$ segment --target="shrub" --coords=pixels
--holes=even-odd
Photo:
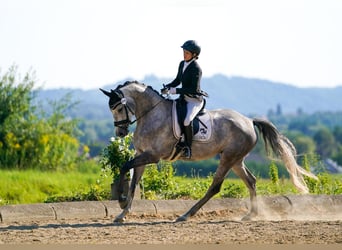
[[[72,102],[70,96],[61,99],[50,104],[52,110],[50,115],[43,111],[43,107],[34,103],[34,99],[36,91],[33,91],[35,82],[33,75],[28,73],[22,80],[17,72],[17,67],[12,66],[7,73],[0,77],[0,167],[11,169],[23,169],[34,168],[42,170],[67,170],[74,169],[78,161],[84,158],[85,154],[80,155],[79,150],[81,146],[76,136],[80,134],[77,128],[77,120],[66,117],[65,112],[76,105]]]
[[[269,174],[271,181],[273,185],[278,185],[279,182],[278,169],[275,163],[272,161],[269,168]]]
[[[222,191],[221,197],[230,198],[241,198],[246,196],[247,194],[247,189],[243,183],[229,183],[225,185]]]
[[[142,178],[143,196],[147,199],[155,199],[158,197],[165,199],[169,199],[172,195],[175,190],[176,185],[174,177],[174,170],[172,164],[169,162],[160,161],[158,164],[151,164],[146,166],[145,172]]]
[[[83,201],[94,201],[109,200],[111,196],[109,190],[104,190],[101,186],[97,185],[91,185],[89,189],[90,190],[82,191],[78,191],[74,192],[69,195],[58,195],[50,196],[44,201],[45,203],[62,202]]]
[[[100,155],[100,161],[101,166],[104,171],[109,170],[113,177],[113,182],[119,178],[120,172],[121,167],[135,155],[135,150],[130,147],[133,138],[133,134],[131,133],[123,138],[115,137],[117,138],[111,138],[111,142],[108,146],[104,148]]]

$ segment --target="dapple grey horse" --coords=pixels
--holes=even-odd
[[[284,162],[294,186],[302,193],[307,193],[308,189],[302,175],[316,178],[313,174],[300,167],[295,160],[296,151],[293,145],[286,137],[279,133],[275,126],[267,120],[261,119],[250,119],[233,110],[220,109],[208,111],[212,119],[212,132],[211,139],[206,143],[193,141],[191,161],[201,160],[220,155],[220,161],[211,185],[204,196],[188,211],[177,219],[177,221],[184,221],[194,214],[212,197],[219,192],[224,179],[230,170],[240,177],[248,188],[250,195],[251,208],[248,214],[241,219],[246,220],[253,218],[258,212],[256,198],[256,178],[245,165],[244,160],[246,156],[256,145],[257,139],[256,127],[263,136],[266,149],[270,147],[276,155]],[[133,144],[136,151],[135,157],[122,166],[120,173],[120,181],[118,190],[120,207],[124,210],[116,217],[115,222],[122,222],[130,211],[135,189],[141,178],[146,164],[157,163],[161,160],[169,160],[173,150],[178,141],[173,134],[171,110],[173,105],[171,100],[165,98],[150,87],[135,81],[131,81],[118,86],[115,90],[108,91],[100,89],[103,93],[109,97],[109,108],[113,114],[116,136],[123,137],[127,135],[129,125],[136,121],[136,127],[133,137]],[[128,196],[123,194],[123,186],[125,175],[132,167],[134,171]],[[135,121],[130,120],[135,116]]]

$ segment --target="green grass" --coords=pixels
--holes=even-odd
[[[198,177],[192,178],[188,178],[175,176],[169,182],[168,188],[164,189],[161,187],[154,190],[145,190],[145,198],[150,199],[198,199],[204,196],[212,182],[212,177],[202,178]],[[326,174],[318,174],[319,181],[311,180],[308,184],[309,189],[311,194],[324,194],[331,195],[342,194],[342,180],[341,175],[332,175],[324,173]],[[276,183],[272,183],[272,181],[268,179],[257,179],[256,187],[258,196],[280,195],[299,194],[299,193],[289,179],[285,178],[280,178]],[[249,191],[243,182],[240,179],[228,178],[223,183],[220,192],[213,197],[216,198],[242,198],[249,197]]]
[[[210,185],[212,181],[212,177],[202,178],[194,177],[196,178],[188,178],[175,176],[174,178],[172,188],[168,190],[158,193],[147,192],[146,198],[151,199],[198,199],[204,196]],[[260,195],[288,194],[298,194],[297,190],[294,187],[289,179],[281,179],[277,185],[271,183],[271,181],[267,179],[257,179],[257,194]],[[216,198],[240,198],[249,197],[249,192],[247,188],[243,182],[239,179],[227,178],[223,183],[220,192],[213,197]]]
[[[23,171],[13,170],[0,170],[0,205],[11,204],[17,204],[38,203],[45,202],[48,198],[55,197],[75,196],[77,194],[98,188],[104,189],[105,188],[110,191],[111,178],[109,177],[101,176],[101,171],[100,167],[94,167],[88,170],[80,169],[77,171],[62,173],[64,172],[43,172],[35,170],[27,170]]]
[[[95,200],[103,200],[110,199],[110,186],[112,179],[109,175],[102,172],[100,166],[95,162],[85,162],[77,171],[69,172],[43,172],[36,170],[27,170],[23,171],[13,170],[0,170],[0,205],[13,204],[21,204],[66,201]],[[144,179],[145,183],[144,194],[146,199],[198,199],[204,196],[212,181],[212,176],[205,178],[193,177],[195,178],[188,178],[176,176],[167,177],[166,172],[145,171]],[[319,182],[309,182],[310,193],[317,194],[342,194],[342,175],[335,175],[321,174]],[[257,179],[257,195],[264,195],[297,194],[297,192],[289,179],[280,178],[276,184],[272,183],[270,180],[262,179]],[[214,198],[228,197],[233,198],[241,198],[248,197],[249,193],[245,185],[240,179],[229,178],[224,181],[220,192]],[[145,188],[148,183],[151,189]]]

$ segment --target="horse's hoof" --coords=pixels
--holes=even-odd
[[[188,220],[188,217],[187,217],[183,215],[183,216],[178,217],[175,221],[176,222],[183,222]]]
[[[250,213],[246,215],[240,220],[243,221],[249,221],[253,220],[254,217],[256,217],[256,214],[252,213]]]
[[[125,217],[121,218],[123,217],[116,217],[114,221],[114,223],[123,223],[125,221]]]
[[[243,217],[242,216],[241,221],[251,221],[251,219],[252,221],[251,216],[247,215]]]

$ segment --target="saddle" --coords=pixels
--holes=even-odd
[[[185,118],[187,110],[186,109],[186,105],[180,103],[185,100],[178,99],[173,101],[172,110],[172,124],[174,137],[179,141],[175,145],[171,154],[167,160],[174,161],[181,157],[182,147],[182,140],[185,140],[182,136],[184,127],[183,122]],[[212,131],[212,118],[209,113],[205,111],[205,102],[203,106],[192,122],[193,124],[193,131],[194,133],[193,138],[193,142],[205,143],[209,141],[211,137]]]
[[[192,122],[193,124],[193,131],[194,135],[193,137],[193,141],[206,142],[210,140],[212,129],[212,119],[209,113],[205,109],[205,101],[202,108],[196,116]],[[183,133],[182,132],[184,127],[183,123],[187,112],[186,107],[182,102],[186,102],[182,99],[178,99],[173,102],[172,113],[173,129],[174,135],[176,139],[180,140]]]

